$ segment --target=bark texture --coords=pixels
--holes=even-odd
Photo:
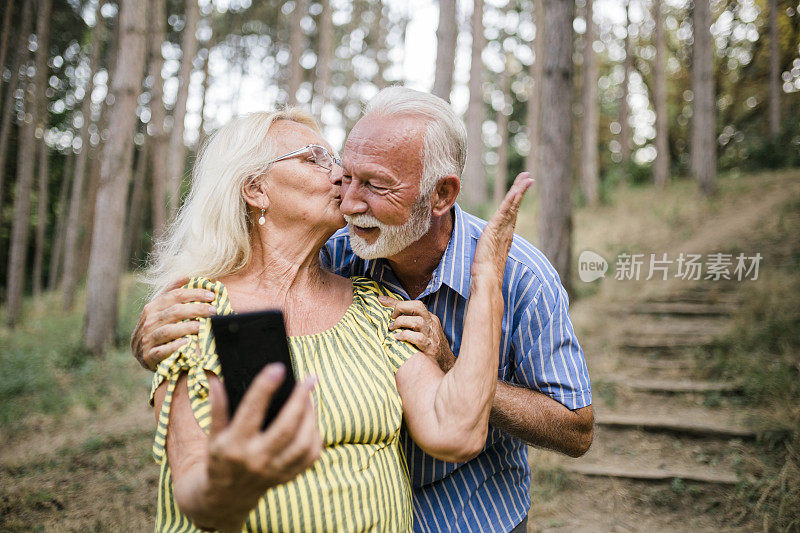
[[[120,34],[116,64],[111,80],[111,90],[115,97],[115,105],[110,109],[109,128],[115,133],[104,146],[101,165],[101,179],[96,204],[93,234],[88,271],[86,317],[84,333],[84,344],[94,354],[101,355],[112,340],[116,324],[122,243],[133,152],[133,137],[136,130],[137,117],[135,111],[144,69],[146,50],[146,3],[135,0],[123,0],[120,5]]]
[[[569,0],[545,0],[546,23],[548,27],[542,95],[541,130],[541,150],[539,159],[540,209],[539,228],[541,249],[557,270],[565,287],[569,290],[572,223],[571,188],[572,182],[572,146],[573,120],[571,107],[573,91],[573,65],[572,61],[573,45],[572,25],[574,17],[574,3]]]
[[[166,222],[167,188],[168,173],[167,168],[167,149],[168,137],[164,127],[166,112],[163,101],[163,79],[161,74],[164,62],[160,45],[166,40],[166,16],[165,0],[150,0],[150,40],[149,74],[153,81],[150,105],[151,117],[149,131],[151,138],[151,176],[152,182],[151,195],[153,235],[154,239],[160,238],[164,230]]]
[[[74,303],[75,292],[79,277],[80,267],[79,263],[80,247],[81,219],[88,162],[91,149],[89,137],[89,127],[92,121],[92,106],[91,97],[94,87],[93,78],[100,65],[100,53],[101,45],[105,35],[105,25],[99,10],[103,2],[99,2],[95,14],[96,23],[92,31],[89,71],[89,75],[85,88],[84,96],[81,106],[81,113],[83,120],[80,130],[81,147],[75,159],[75,167],[68,211],[65,234],[63,275],[62,284],[63,297],[62,305],[65,310],[71,309]]]
[[[26,117],[20,132],[20,140],[18,150],[17,183],[13,213],[7,283],[8,308],[6,321],[9,326],[14,326],[21,316],[26,274],[25,270],[30,229],[30,212],[31,190],[34,178],[37,145],[36,136],[37,127],[43,135],[42,125],[47,119],[40,116],[41,110],[40,100],[45,98],[50,19],[52,0],[38,0],[36,13],[37,17],[36,31],[38,44],[35,56],[35,74],[26,87]]]
[[[586,0],[586,27],[584,52],[583,57],[583,83],[582,106],[583,114],[582,123],[581,156],[581,185],[584,198],[588,205],[597,205],[599,200],[598,137],[599,117],[597,95],[597,78],[598,74],[596,56],[593,46],[595,35],[595,26],[593,20],[593,0]]]
[[[321,0],[322,11],[319,16],[318,24],[319,32],[318,45],[319,47],[317,57],[315,99],[314,114],[318,121],[321,121],[322,111],[327,101],[330,83],[331,71],[331,62],[333,54],[333,30],[332,13],[330,5],[330,0]]]
[[[303,74],[303,70],[300,63],[300,58],[303,52],[305,45],[304,35],[301,26],[302,18],[308,13],[308,0],[295,0],[295,6],[291,16],[290,37],[290,52],[289,81],[287,89],[287,104],[292,105],[297,104],[297,92],[302,82]]]
[[[186,0],[185,19],[185,25],[182,32],[182,43],[181,48],[182,54],[178,77],[179,84],[176,102],[173,112],[173,123],[169,141],[169,149],[167,155],[168,185],[170,216],[174,216],[180,203],[180,189],[183,177],[186,157],[186,147],[184,143],[184,139],[186,108],[191,74],[193,70],[193,62],[198,50],[198,41],[196,33],[199,20],[199,11],[198,0]]]
[[[666,96],[667,92],[665,71],[666,59],[666,41],[662,8],[662,0],[654,0],[653,7],[653,16],[655,23],[655,37],[656,55],[654,59],[654,105],[656,117],[656,137],[655,141],[657,154],[654,163],[654,181],[657,186],[662,187],[666,185],[669,180],[670,157],[668,139],[668,120]]]
[[[437,41],[437,51],[434,83],[432,93],[449,102],[452,89],[453,77],[457,44],[458,28],[456,0],[439,0],[439,19],[436,33]]]
[[[484,147],[482,136],[482,126],[485,115],[485,111],[483,99],[483,78],[484,68],[481,55],[485,45],[485,40],[483,32],[483,0],[474,0],[473,13],[471,19],[472,44],[471,49],[471,61],[469,85],[469,103],[466,115],[467,145],[467,156],[462,183],[465,204],[469,207],[474,209],[486,202],[486,177],[483,163]]]
[[[769,134],[774,140],[780,133],[780,59],[778,21],[778,9],[777,0],[769,0],[769,23],[770,45],[770,74],[769,97]]]
[[[709,2],[698,0],[694,4],[693,19],[694,40],[692,58],[692,87],[694,100],[691,135],[691,169],[693,178],[698,181],[702,193],[707,196],[712,195],[715,191],[716,169],[715,98],[713,67],[712,39],[710,31],[711,19]]]

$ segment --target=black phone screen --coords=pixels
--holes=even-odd
[[[211,326],[215,339],[217,352],[222,369],[223,381],[228,398],[229,416],[232,418],[246,391],[257,374],[268,364],[278,362],[283,363],[286,369],[285,379],[273,396],[267,410],[262,428],[266,428],[276,416],[289,397],[293,389],[295,382],[282,312],[277,310],[255,312],[211,317]]]

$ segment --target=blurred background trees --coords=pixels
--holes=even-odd
[[[0,294],[9,326],[19,321],[24,295],[49,289],[61,291],[65,308],[76,305],[76,289],[90,272],[87,308],[103,315],[101,327],[87,321],[87,344],[98,354],[113,337],[119,269],[138,268],[180,203],[193,157],[203,136],[235,115],[291,102],[306,107],[319,118],[330,141],[339,148],[366,101],[387,84],[405,83],[448,99],[467,122],[470,146],[462,202],[477,213],[487,214],[509,181],[523,168],[535,173],[541,205],[538,242],[569,284],[572,206],[602,202],[619,183],[665,185],[676,179],[698,179],[698,194],[713,194],[716,172],[800,165],[800,24],[797,0],[714,0],[702,3],[683,0],[546,0],[416,0],[299,0],[284,2],[253,2],[246,0],[6,0],[2,9],[0,44]],[[126,12],[143,9],[147,28],[125,23]]]

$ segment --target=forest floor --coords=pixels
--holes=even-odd
[[[648,187],[624,187],[613,193],[604,206],[576,210],[574,256],[589,248],[611,263],[605,278],[588,284],[575,279],[571,314],[589,364],[597,424],[593,447],[585,457],[575,460],[542,450],[531,450],[533,504],[529,520],[529,531],[740,531],[800,529],[800,308],[800,170],[722,177],[719,196],[709,201],[700,198],[695,185],[681,180],[661,192]],[[0,531],[151,531],[156,505],[157,468],[150,455],[155,420],[146,403],[151,377],[132,360],[126,341],[144,300],[144,289],[128,276],[122,297],[118,347],[101,360],[89,359],[77,348],[82,325],[81,313],[60,311],[59,295],[51,294],[26,302],[24,322],[13,331],[0,327]],[[668,281],[625,281],[613,279],[615,258],[622,253],[666,254],[674,260],[682,253],[729,253],[762,254],[758,281],[675,280],[673,263]],[[523,208],[518,232],[535,239],[535,198],[528,198]]]

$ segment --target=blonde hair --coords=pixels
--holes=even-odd
[[[267,163],[276,157],[274,142],[269,135],[270,127],[279,120],[290,120],[309,127],[321,134],[319,126],[309,113],[299,108],[290,107],[276,112],[259,112],[235,118],[212,134],[201,147],[192,171],[191,186],[187,198],[155,247],[145,278],[151,289],[151,297],[161,293],[170,285],[181,278],[199,276],[215,279],[235,273],[247,265],[252,257],[251,230],[252,224],[242,192],[247,182],[266,175],[271,165]]]

